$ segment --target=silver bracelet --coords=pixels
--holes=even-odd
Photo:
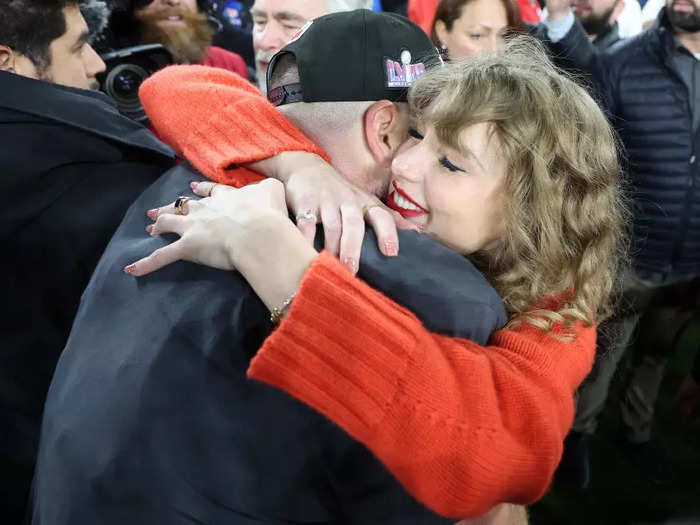
[[[271,322],[276,325],[280,322],[284,314],[289,307],[296,296],[296,291],[278,308],[273,308],[271,312],[270,319]]]

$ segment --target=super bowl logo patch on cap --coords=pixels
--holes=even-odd
[[[416,63],[412,63],[412,55],[408,49],[403,49],[400,55],[399,61],[389,58],[385,58],[384,62],[386,77],[386,88],[398,88],[403,89],[411,87],[415,81],[424,75],[426,70],[425,66],[422,62]]]

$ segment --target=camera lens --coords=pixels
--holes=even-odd
[[[132,96],[138,89],[143,79],[137,72],[127,69],[117,75],[114,80],[114,90],[117,95],[124,98]]]
[[[126,111],[136,111],[140,109],[141,105],[138,96],[138,91],[141,84],[148,76],[147,71],[141,67],[135,64],[121,64],[109,72],[105,82],[105,92],[114,98],[121,110]]]

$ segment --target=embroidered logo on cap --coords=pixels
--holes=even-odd
[[[415,81],[424,75],[426,70],[425,66],[422,62],[416,63],[411,63],[412,59],[412,55],[408,49],[403,49],[400,55],[400,62],[390,58],[385,58],[384,64],[387,79],[386,84],[386,88],[399,88],[403,89],[411,87]]]
[[[298,40],[309,28],[312,24],[314,20],[310,20],[296,32],[288,43],[289,44],[290,44]]]

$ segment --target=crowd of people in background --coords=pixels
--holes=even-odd
[[[700,0],[0,0],[0,122],[5,290],[0,357],[0,507],[7,523],[454,523],[527,524],[526,506],[539,501],[552,484],[585,491],[591,482],[592,440],[606,404],[619,405],[619,448],[641,475],[660,487],[673,481],[674,469],[653,431],[655,409],[669,360],[700,309]],[[136,121],[102,91],[116,61],[154,44],[168,53],[169,66],[137,81],[146,121]],[[693,365],[677,389],[676,409],[690,419],[700,414],[700,340]],[[620,399],[608,399],[613,379],[622,376]]]

